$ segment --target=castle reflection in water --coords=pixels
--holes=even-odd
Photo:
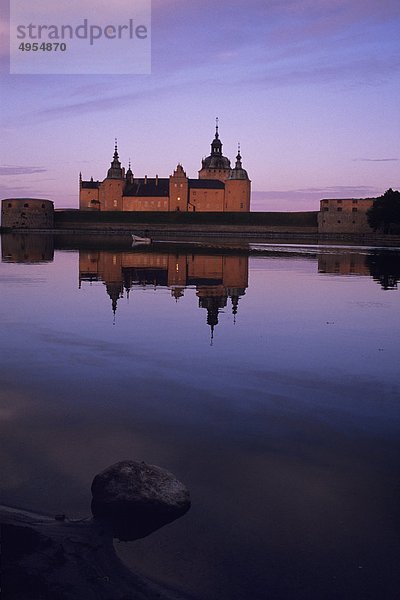
[[[207,322],[211,329],[211,336],[218,321],[219,312],[229,306],[235,318],[240,298],[245,295],[249,276],[249,251],[218,248],[214,250],[205,246],[156,245],[143,249],[132,249],[126,239],[95,236],[79,238],[65,235],[56,235],[8,234],[2,236],[2,262],[34,264],[54,261],[54,248],[79,251],[79,287],[89,282],[103,282],[111,303],[111,308],[115,316],[119,300],[136,289],[150,286],[155,289],[168,288],[176,302],[184,295],[185,288],[195,288],[199,306],[207,311]],[[400,278],[399,252],[393,249],[347,248],[326,249],[322,246],[318,248],[310,247],[310,252],[301,254],[302,259],[316,262],[318,273],[342,276],[370,276],[385,289],[395,289]],[[261,254],[266,260],[278,257],[271,247]],[[292,259],[296,252],[279,253],[280,259]]]
[[[218,314],[230,301],[232,313],[236,315],[240,297],[244,296],[248,283],[248,256],[242,255],[187,254],[180,251],[175,253],[153,252],[116,252],[79,250],[79,285],[83,282],[101,281],[105,283],[106,289],[111,301],[114,315],[117,309],[118,300],[129,293],[137,287],[168,287],[171,291],[171,296],[177,300],[183,296],[186,287],[195,287],[200,307],[207,310],[207,322],[212,331],[218,323]]]

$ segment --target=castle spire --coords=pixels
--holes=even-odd
[[[214,139],[211,144],[211,156],[215,156],[219,157],[222,156],[222,143],[219,138],[219,119],[220,118],[216,117],[216,126],[215,135]]]
[[[129,183],[133,183],[133,173],[131,169],[131,160],[129,157],[128,169],[126,173],[126,179]]]
[[[123,177],[123,173],[119,159],[117,143],[117,138],[115,138],[115,143],[113,159],[110,169],[108,171],[107,178],[117,179],[121,179]]]
[[[242,164],[241,147],[239,142],[238,144],[238,153],[236,157],[236,161],[235,166],[231,171],[228,179],[231,180],[249,180],[247,172],[243,167]]]
[[[240,142],[238,142],[238,153],[236,157],[236,163],[235,168],[240,169],[242,169],[242,160],[241,153]]]

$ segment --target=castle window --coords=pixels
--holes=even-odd
[[[358,200],[357,199],[353,199],[352,202],[353,204],[357,204],[358,202]]]
[[[339,220],[336,222],[339,224],[342,222]]]
[[[44,210],[45,207],[45,205],[43,202],[41,206]]]
[[[25,208],[28,208],[29,206],[28,202],[27,204],[26,202],[24,205]]]
[[[240,204],[240,208],[243,208],[244,206],[242,201]]]
[[[337,210],[339,212],[343,211],[342,210],[342,207],[338,207]]]
[[[12,204],[10,203],[8,203],[8,208],[11,208],[12,206]]]
[[[352,210],[353,213],[355,213],[359,210],[355,207],[353,207]]]
[[[323,211],[326,211],[324,212],[329,211],[329,207],[325,206],[327,207],[323,207]]]
[[[337,200],[337,203],[340,204],[342,203],[342,200]]]
[[[115,199],[113,203],[114,207],[117,207],[118,205],[118,201],[116,200]]]

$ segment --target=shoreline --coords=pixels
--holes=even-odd
[[[15,228],[0,228],[0,234],[41,235],[91,237],[99,238],[100,236],[113,237],[130,237],[132,233],[143,236],[158,237],[152,241],[187,243],[193,242],[244,243],[297,243],[323,245],[328,243],[339,245],[345,242],[350,246],[355,245],[389,247],[400,247],[400,235],[378,234],[352,234],[348,233],[338,234],[321,234],[315,231],[293,230],[276,228],[268,231],[261,227],[255,228],[248,227],[240,229],[236,226],[192,227],[185,226],[175,227],[141,223],[136,226],[109,227],[101,226],[94,227],[48,228],[39,229]]]

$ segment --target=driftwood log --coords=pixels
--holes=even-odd
[[[173,600],[184,599],[182,595],[136,575],[122,564],[115,551],[112,539],[135,539],[132,532],[140,533],[140,537],[185,513],[190,507],[189,495],[185,487],[170,473],[158,467],[130,461],[116,464],[97,476],[94,481],[101,507],[100,516],[78,520],[70,520],[61,514],[53,517],[40,515],[32,512],[1,506],[0,515],[2,546],[2,599],[9,600]],[[115,522],[116,507],[124,517]],[[138,526],[144,514],[146,522],[142,528]],[[112,490],[115,491],[116,506],[112,503]],[[151,523],[151,506],[153,506],[154,527]],[[132,524],[129,523],[129,510],[132,517]],[[110,514],[106,509],[107,503],[110,508]],[[163,522],[161,514],[166,515]],[[96,503],[94,496],[92,503]]]

